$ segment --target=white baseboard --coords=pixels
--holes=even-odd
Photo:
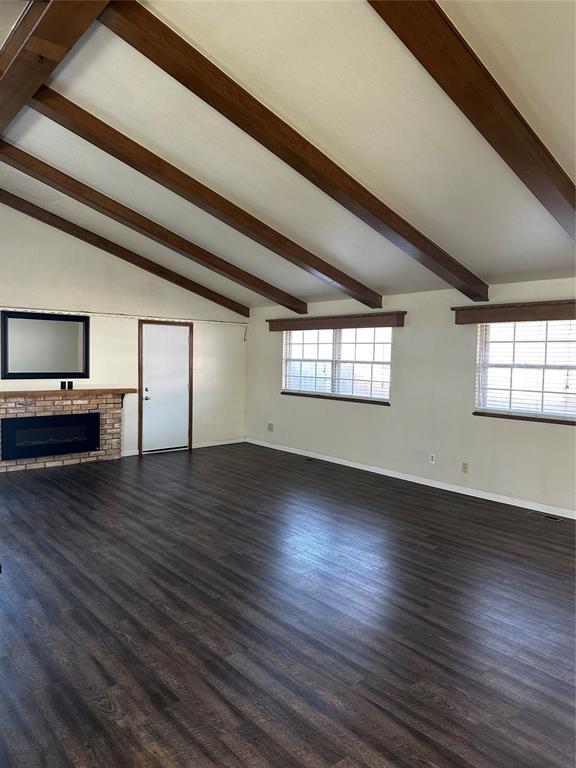
[[[245,442],[273,449],[350,467],[420,484],[491,501],[525,508],[548,514],[576,519],[576,510],[552,506],[528,500],[510,497],[486,491],[447,483],[383,468],[351,461],[331,456],[254,439],[246,438]]]
[[[239,443],[245,443],[245,438],[238,438],[236,439],[217,441],[203,442],[193,443],[192,448],[200,448],[224,445]],[[122,451],[121,457],[139,456],[139,451],[135,449],[131,450]],[[148,453],[167,453],[171,451],[163,450],[164,451],[150,452]],[[187,449],[175,449],[175,451],[185,450]]]
[[[201,448],[217,446],[233,444],[242,443],[246,442],[245,438],[238,438],[234,439],[219,441],[203,442],[197,443],[193,443],[192,448]]]

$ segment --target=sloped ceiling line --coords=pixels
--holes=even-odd
[[[327,194],[430,270],[473,300],[483,301],[488,299],[488,285],[466,267],[420,232],[354,179],[323,153],[206,58],[193,47],[135,0],[112,0],[99,18],[100,22],[268,149]]]
[[[101,0],[50,0],[44,3],[37,0],[29,4],[16,26],[0,50],[0,134],[73,47],[108,2]],[[94,246],[142,269],[244,316],[249,316],[249,308],[175,272],[137,254],[4,190],[0,188],[0,202],[44,223]],[[306,312],[306,304],[295,299],[300,310]],[[291,302],[290,309],[296,306]]]
[[[180,170],[98,118],[49,88],[42,86],[30,100],[29,105],[37,111],[180,196],[239,232],[338,290],[372,308],[381,308],[383,296],[283,235],[188,174]]]
[[[141,269],[246,317],[250,315],[249,308],[190,279],[86,229],[5,190],[0,189],[0,203],[12,208],[26,215],[93,246]]]
[[[0,51],[0,74],[6,69],[30,34],[46,9],[47,5],[46,0],[32,0],[24,9],[4,43]]]
[[[37,4],[30,11],[30,21],[23,23],[24,35],[11,35],[12,43],[7,47],[11,50],[16,41],[20,44],[17,50],[7,62],[8,55],[0,56],[0,61],[4,61],[5,67],[0,76],[0,133],[4,130],[37,89],[49,76],[106,6],[109,0],[68,0],[64,3],[60,0],[50,0],[42,9]]]
[[[435,0],[367,0],[373,8],[526,186],[554,217],[572,238],[576,238],[576,189],[573,182],[529,125],[452,23]]]
[[[258,278],[195,244],[129,208],[7,142],[0,140],[0,160],[22,172],[112,219],[145,236],[183,256],[299,314],[305,314],[307,310],[306,303]]]

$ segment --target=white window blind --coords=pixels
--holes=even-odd
[[[481,410],[542,415],[571,418],[576,417],[576,320],[554,320],[482,324],[478,326],[478,343],[476,389],[476,407]]]
[[[390,370],[392,327],[364,328],[292,331],[285,331],[283,337],[284,352],[283,357],[283,390],[290,392],[317,393],[328,396],[343,396],[387,401],[390,393]]]

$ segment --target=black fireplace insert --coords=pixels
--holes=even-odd
[[[100,435],[100,413],[91,413],[30,417],[7,418],[0,420],[1,438],[1,460],[17,459],[95,451],[99,449]]]

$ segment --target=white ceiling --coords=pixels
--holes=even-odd
[[[513,0],[499,0],[495,2],[471,2],[467,0],[439,0],[443,9],[518,109],[568,174],[576,179],[575,160],[576,138],[575,133],[576,53],[575,43],[576,27],[576,4],[570,0],[548,0],[536,2]]]
[[[473,271],[491,283],[562,277],[574,273],[573,242],[543,206],[534,198],[364,0],[345,2],[268,2],[261,0],[246,2],[170,2],[150,3],[149,8],[409,221]],[[441,289],[445,284],[318,189],[97,22],[56,72],[51,86],[323,258],[383,293]],[[7,140],[277,286],[304,299],[333,298],[335,290],[31,110],[25,108],[5,134]],[[560,33],[566,2],[487,2],[466,2],[450,15],[488,65],[509,64],[510,93],[527,117],[556,109],[548,134],[539,131],[561,162],[571,158],[564,84],[551,93],[547,84],[569,71],[574,50]],[[0,185],[113,240],[251,306],[270,302],[0,164]],[[556,48],[550,34],[538,36],[538,62],[526,62],[534,24],[520,23],[528,6],[546,6],[562,42]],[[0,3],[0,34],[6,35],[23,3]],[[510,6],[505,13],[488,10],[487,6]],[[496,26],[500,35],[498,46],[491,39]]]
[[[2,0],[0,3],[0,42],[3,42],[8,36],[11,30],[16,23],[19,17],[25,8],[27,3],[22,0]]]

